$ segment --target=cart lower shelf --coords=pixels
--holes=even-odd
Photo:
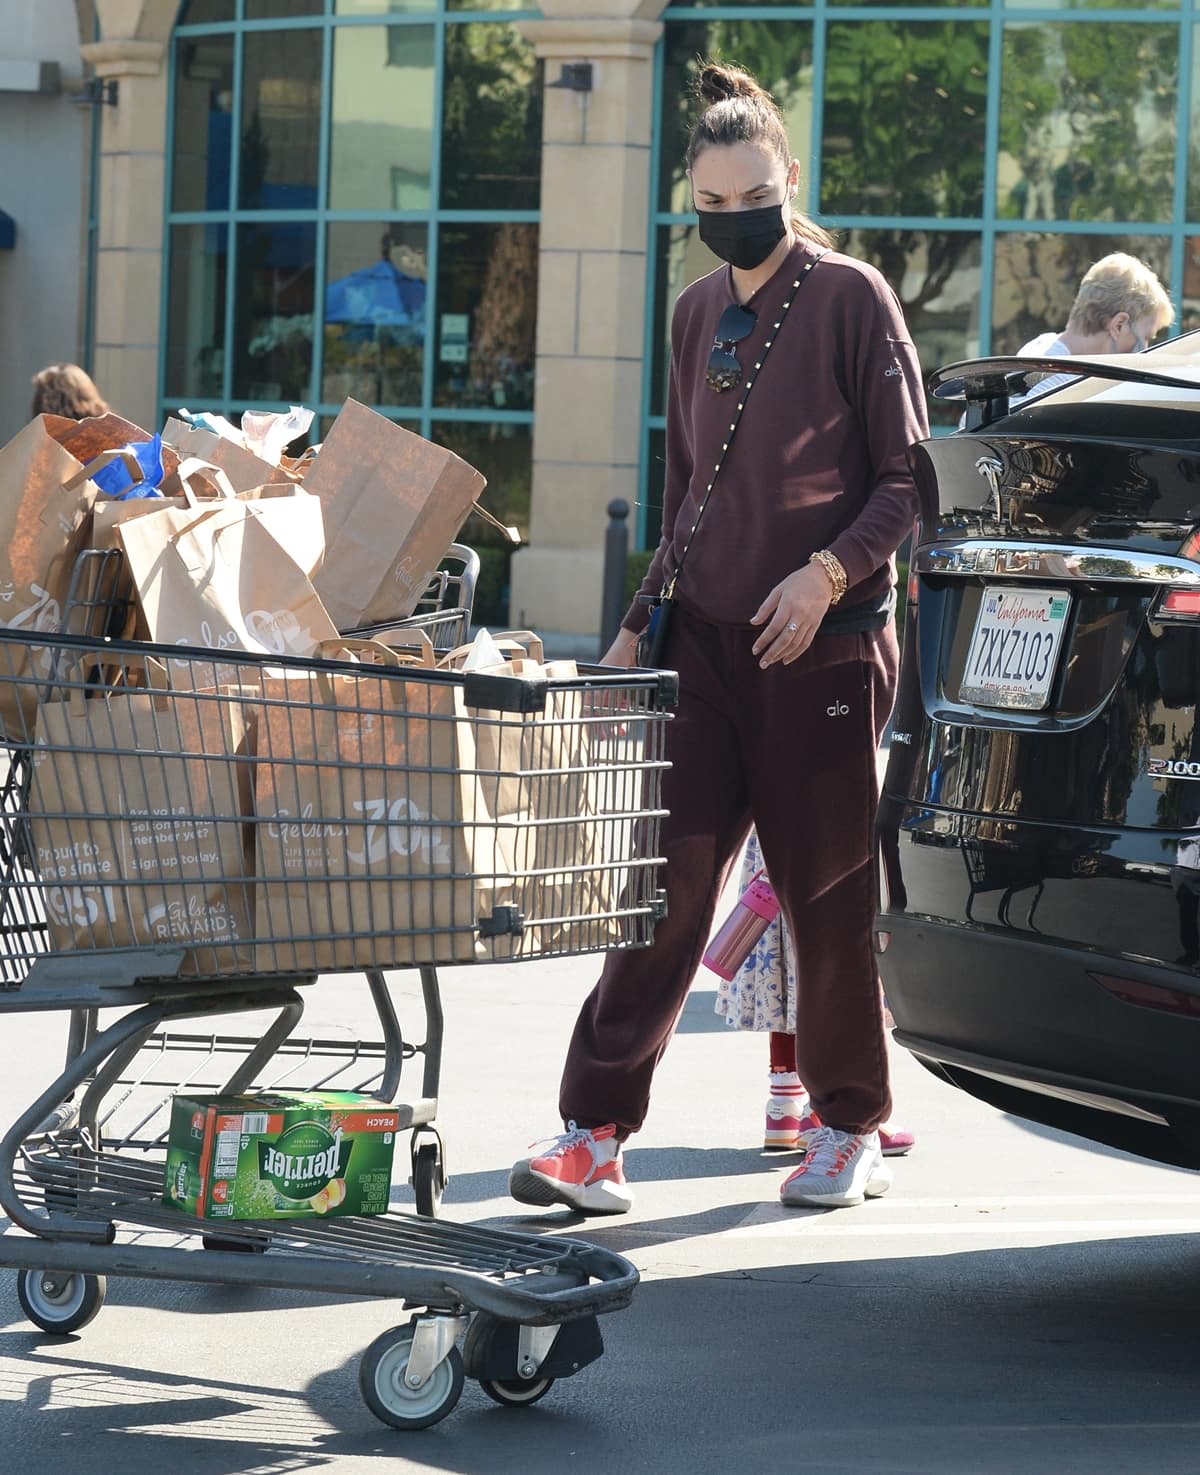
[[[379,1216],[260,1221],[197,1220],[162,1204],[164,1166],[139,1154],[78,1154],[56,1147],[24,1154],[16,1175],[24,1202],[44,1215],[47,1258],[83,1261],[85,1249],[116,1257],[130,1268],[122,1272],[115,1259],[109,1272],[154,1277],[157,1257],[170,1256],[172,1277],[226,1283],[271,1284],[270,1260],[279,1259],[280,1287],[304,1285],[295,1257],[313,1256],[314,1274],[307,1283],[313,1290],[403,1298],[406,1303],[445,1311],[486,1310],[516,1323],[550,1325],[628,1305],[638,1280],[637,1270],[623,1257],[578,1240],[436,1220],[394,1210]],[[121,1243],[126,1230],[167,1232],[183,1237],[181,1249]],[[17,1235],[0,1235],[0,1263],[6,1262]],[[189,1273],[179,1270],[178,1255],[205,1260]],[[89,1239],[74,1238],[86,1227]]]

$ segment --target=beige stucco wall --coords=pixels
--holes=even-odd
[[[84,45],[81,51],[99,77],[118,81],[118,104],[100,109],[99,226],[96,260],[95,377],[112,405],[129,418],[148,426],[156,423],[160,345],[167,130],[167,47],[181,0],[96,0],[102,39]]]
[[[17,238],[13,251],[0,251],[0,311],[5,351],[0,357],[0,444],[10,438],[29,416],[31,375],[50,361],[77,361],[81,353],[81,307],[84,288],[89,109],[72,104],[68,91],[79,88],[82,71],[74,0],[0,0],[0,60],[58,62],[65,90],[53,95],[0,92],[0,207],[16,220]]]
[[[544,0],[544,19],[522,26],[546,62],[542,176],[531,544],[513,557],[512,617],[537,629],[588,635],[599,629],[606,505],[618,496],[634,508],[638,492],[650,183],[652,61],[664,0]],[[566,61],[592,61],[594,90],[585,95],[552,87]]]

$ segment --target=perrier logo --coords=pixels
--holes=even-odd
[[[297,1201],[308,1200],[334,1178],[343,1177],[354,1141],[344,1141],[341,1126],[331,1133],[318,1122],[299,1122],[283,1133],[275,1144],[259,1143],[259,1176],[270,1181],[282,1196]]]

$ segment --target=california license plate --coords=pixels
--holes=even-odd
[[[985,587],[960,688],[960,699],[982,705],[1038,711],[1047,705],[1057,668],[1070,608],[1070,596],[1056,589]]]

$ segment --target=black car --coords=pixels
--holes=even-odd
[[[897,1039],[936,1075],[1008,1112],[1167,1163],[1200,1168],[1200,485],[1200,334],[1189,334],[1137,358],[981,360],[939,371],[930,388],[964,405],[964,429],[913,448],[922,514],[914,535],[900,689],[880,810],[881,896],[876,945]]]

